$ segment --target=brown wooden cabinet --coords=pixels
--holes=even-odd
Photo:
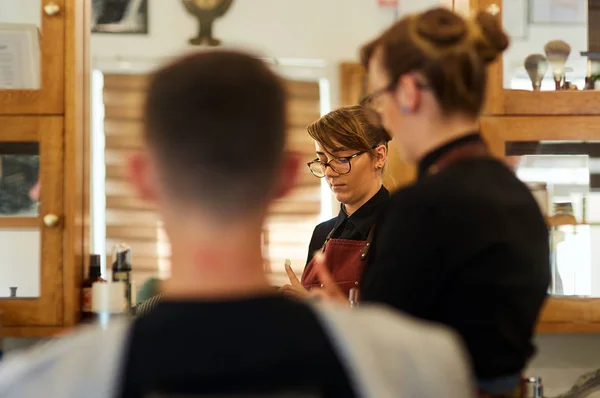
[[[41,88],[37,90],[0,90],[0,158],[6,160],[8,156],[33,156],[39,162],[36,177],[39,184],[29,192],[29,196],[40,199],[32,212],[0,216],[0,229],[9,245],[14,240],[24,258],[35,263],[31,269],[32,279],[39,278],[29,293],[14,292],[16,297],[6,298],[6,292],[0,291],[0,309],[3,313],[3,331],[5,336],[43,336],[55,334],[78,322],[80,289],[87,242],[89,164],[88,159],[89,148],[88,107],[89,77],[87,56],[90,2],[77,0],[40,0],[41,24],[40,34],[41,68]],[[31,266],[13,256],[0,263],[5,268]],[[0,174],[8,179],[9,171]],[[11,163],[0,162],[0,168]]]
[[[508,61],[502,57],[489,67],[489,81],[487,102],[481,122],[481,130],[497,156],[504,157],[507,153],[507,143],[592,143],[600,140],[600,91],[582,91],[581,83],[578,91],[533,91],[529,89],[507,89],[506,70],[516,66],[521,69],[520,76],[527,76],[522,63],[517,66],[517,60]],[[541,315],[537,331],[553,333],[600,332],[600,299],[569,296],[552,296],[548,301]],[[531,44],[527,43],[527,38],[513,40],[516,46],[529,47],[522,57],[523,61],[528,52],[544,54],[543,44],[548,40],[560,39],[569,40],[560,36],[568,29],[578,29],[567,24],[558,28],[552,32],[556,37],[546,36],[542,42],[531,40]],[[500,17],[506,11],[502,0],[470,0],[470,4],[463,3],[464,8],[469,7],[473,10],[483,9],[500,11]],[[511,13],[510,18],[528,18],[532,35],[538,27],[530,23],[536,17]],[[573,48],[571,57],[578,58],[578,42],[570,42]],[[549,68],[547,75],[551,73]]]

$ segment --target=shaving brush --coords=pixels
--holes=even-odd
[[[546,58],[540,54],[531,54],[525,58],[524,66],[530,78],[532,85],[534,91],[541,91],[541,84],[548,67],[548,63]]]
[[[569,44],[561,40],[554,40],[547,43],[544,47],[547,59],[552,69],[552,73],[555,81],[556,90],[560,90],[562,78],[564,77],[565,70],[564,70],[566,61],[570,54],[571,48]]]

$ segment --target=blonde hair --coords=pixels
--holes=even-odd
[[[358,151],[367,151],[371,152],[376,145],[385,144],[390,140],[390,137],[384,129],[370,124],[365,114],[364,110],[360,105],[339,108],[325,115],[315,122],[307,127],[308,134],[323,147],[331,150],[339,146]]]
[[[487,76],[486,66],[493,61],[508,47],[509,41],[497,18],[489,13],[481,11],[472,19],[466,19],[446,8],[438,7],[424,12],[407,16],[393,25],[380,36],[361,48],[361,59],[366,68],[374,52],[380,48],[383,56],[382,62],[394,83],[403,75],[412,72],[420,72],[427,80],[427,84],[431,89],[445,113],[460,112],[475,116],[480,113],[484,101]]]

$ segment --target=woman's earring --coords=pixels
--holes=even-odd
[[[384,166],[378,165],[377,164],[377,169],[380,169],[380,171],[383,167]]]
[[[402,105],[400,109],[403,114],[409,114],[410,112],[411,111],[409,106],[407,105]]]

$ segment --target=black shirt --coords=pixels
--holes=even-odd
[[[120,397],[135,398],[149,397],[152,392],[168,393],[179,396],[220,393],[243,394],[260,393],[277,395],[287,391],[311,393],[319,397],[355,397],[347,375],[314,313],[308,306],[277,296],[265,296],[251,299],[214,302],[160,302],[154,311],[135,320],[132,330],[121,381]]]
[[[340,211],[337,217],[331,219],[317,225],[310,240],[307,262],[308,264],[316,252],[321,249],[328,235],[334,230],[332,238],[336,239],[357,240],[367,240],[369,234],[372,228],[386,204],[388,203],[390,196],[389,192],[383,185],[378,192],[350,216],[346,214],[343,204],[340,207]]]
[[[375,239],[363,276],[361,294],[362,300],[383,302],[415,316],[449,325],[461,334],[471,355],[477,377],[482,380],[518,374],[533,354],[532,333],[550,282],[548,230],[538,206],[528,189],[503,163],[490,157],[459,160],[433,175],[425,173],[447,150],[461,143],[481,139],[477,136],[469,136],[445,146],[425,157],[419,166],[420,173],[416,183],[395,193],[377,225]]]

